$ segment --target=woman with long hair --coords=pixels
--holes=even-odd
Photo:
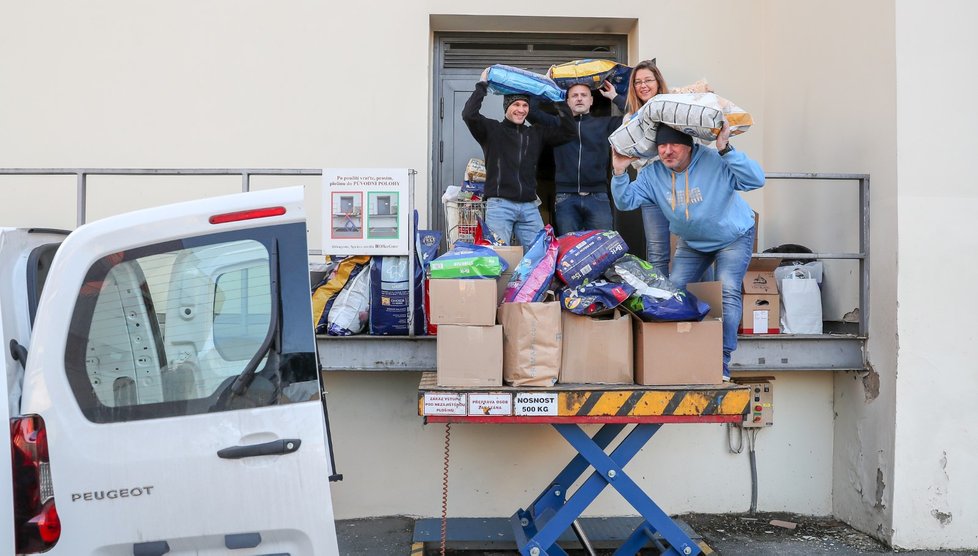
[[[646,239],[646,260],[652,264],[654,268],[665,276],[669,275],[670,251],[670,238],[669,223],[659,207],[653,204],[643,204],[641,208],[644,234]],[[630,78],[626,102],[625,122],[655,95],[669,92],[665,79],[656,65],[655,59],[640,61],[633,69]]]

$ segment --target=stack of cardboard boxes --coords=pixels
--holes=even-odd
[[[722,379],[722,296],[719,282],[689,284],[689,290],[712,306],[710,314],[701,322],[646,323],[631,313],[619,310],[608,318],[591,318],[559,310],[558,303],[505,304],[497,311],[498,298],[495,282],[490,279],[443,279],[430,281],[431,320],[438,324],[437,355],[437,378],[439,386],[480,387],[501,386],[505,375],[508,383],[520,386],[551,386],[556,376],[559,383],[668,385],[679,384],[719,384]],[[546,313],[547,330],[539,330],[538,317]],[[558,338],[558,355],[553,356],[553,338]],[[552,368],[548,370],[537,369],[545,359]],[[560,311],[559,319],[550,318],[553,311]],[[538,374],[540,381],[531,380]]]
[[[780,265],[781,259],[770,259],[752,258],[743,281],[743,312],[738,331],[743,334],[780,334],[780,298],[774,271]]]

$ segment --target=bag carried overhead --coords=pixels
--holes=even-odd
[[[586,85],[592,89],[598,88],[611,76],[613,71],[621,65],[611,60],[583,59],[555,65],[548,70],[548,74],[559,87],[567,89],[575,85]]]
[[[566,98],[566,92],[548,77],[518,68],[497,64],[490,67],[487,77],[489,89],[498,94],[525,94],[543,97],[555,102],[563,102]]]

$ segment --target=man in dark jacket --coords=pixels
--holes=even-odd
[[[556,227],[559,234],[582,230],[599,229],[609,230],[613,228],[612,210],[608,193],[610,158],[608,136],[622,124],[622,116],[591,116],[590,111],[594,99],[589,86],[580,84],[571,86],[567,91],[567,104],[574,116],[578,138],[554,148],[556,195]],[[543,111],[533,102],[527,119],[534,125],[557,125],[557,118]],[[625,109],[625,95],[617,95],[613,86],[606,81],[599,92],[614,103],[623,113]]]
[[[503,102],[505,117],[502,121],[491,120],[479,112],[488,87],[486,70],[463,108],[462,117],[472,135],[483,148],[485,158],[486,176],[485,190],[486,202],[486,223],[492,231],[505,241],[510,242],[514,233],[525,250],[544,226],[537,206],[536,183],[537,164],[544,145],[558,145],[571,140],[576,136],[575,127],[568,108],[561,110],[558,126],[539,125],[530,127],[524,124],[529,111],[529,96],[517,94],[505,95]]]

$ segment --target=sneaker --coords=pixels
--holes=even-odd
[[[731,378],[729,370],[728,365],[725,361],[723,364],[722,371],[722,378],[723,382],[728,382],[732,379]]]

